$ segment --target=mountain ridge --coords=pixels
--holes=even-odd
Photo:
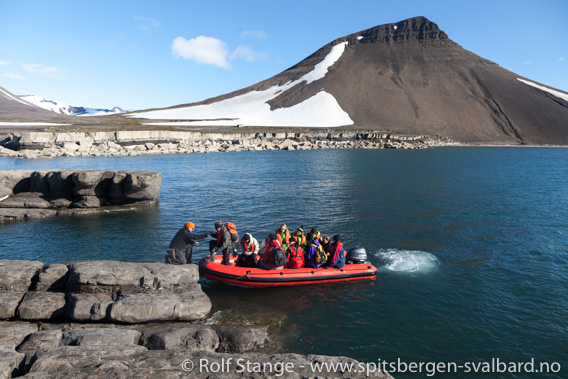
[[[186,120],[193,124],[220,125],[209,115],[224,104],[237,103],[237,99],[274,88],[274,96],[266,101],[272,113],[289,111],[324,93],[334,98],[340,110],[348,115],[356,127],[422,134],[443,135],[460,142],[471,143],[544,144],[568,144],[568,101],[561,98],[553,98],[551,94],[519,80],[531,80],[515,74],[465,49],[451,39],[434,23],[423,17],[417,17],[378,26],[335,39],[295,65],[272,77],[243,89],[195,103],[179,105],[148,114],[136,113],[135,117],[148,118]],[[312,83],[301,82],[301,78],[306,75],[328,56],[336,45],[345,44],[345,48],[339,59],[329,66],[325,75]],[[247,119],[252,119],[239,108],[234,107],[218,114],[218,118],[223,118],[248,125]],[[261,121],[249,125],[269,126]],[[212,111],[205,112],[205,105]],[[274,122],[274,117],[265,119]]]

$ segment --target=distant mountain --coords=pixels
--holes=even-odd
[[[25,95],[18,98],[42,108],[62,115],[81,116],[109,115],[125,112],[121,108],[117,107],[110,109],[103,109],[69,105],[65,103],[47,99],[34,95]]]
[[[355,126],[402,133],[443,135],[460,142],[523,144],[555,144],[568,145],[568,93],[554,89],[515,74],[463,48],[452,40],[434,23],[423,17],[415,17],[396,23],[382,25],[340,38],[326,45],[299,63],[274,77],[238,91],[196,103],[130,114],[127,116],[152,119],[182,121],[191,125],[308,126],[318,127]]]
[[[34,105],[26,101],[11,93],[0,86],[0,116],[16,118],[49,118],[55,115],[51,112],[49,112],[44,109]]]

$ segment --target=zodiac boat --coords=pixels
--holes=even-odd
[[[268,287],[302,285],[346,281],[376,279],[377,273],[377,268],[366,261],[366,250],[360,246],[349,250],[346,255],[346,263],[342,269],[323,267],[314,269],[308,267],[296,269],[285,268],[280,270],[267,270],[259,268],[237,267],[232,259],[230,267],[222,264],[222,255],[216,255],[213,262],[209,256],[202,257],[199,264],[201,275],[209,279],[231,285],[243,287]]]

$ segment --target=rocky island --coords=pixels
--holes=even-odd
[[[119,207],[139,205],[154,205],[158,200],[160,195],[162,174],[157,172],[142,171],[82,170],[70,170],[53,171],[45,170],[34,171],[26,170],[0,170],[0,222],[7,221],[15,221],[63,215],[92,213],[115,207]]]

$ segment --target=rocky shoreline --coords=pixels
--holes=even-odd
[[[36,171],[26,170],[0,170],[0,223],[6,221],[16,221],[64,215],[83,214],[103,211],[109,209],[156,204],[160,197],[162,176],[160,172],[142,171],[89,170],[40,170]]]
[[[356,369],[360,363],[350,358],[292,354],[272,354],[267,351],[275,348],[267,326],[220,325],[203,323],[211,309],[211,302],[198,283],[198,268],[195,264],[177,266],[160,263],[140,263],[109,261],[86,261],[47,265],[34,261],[5,261],[0,261],[0,347],[0,379],[14,377],[38,378],[95,377],[177,378],[182,377],[264,378],[269,377],[304,378],[312,377],[329,378],[392,378],[389,374],[380,372],[358,373],[328,369],[316,370],[315,364],[325,362],[329,364],[353,364]]]
[[[335,148],[353,148],[376,149],[386,148],[403,149],[416,149],[456,144],[444,137],[420,135],[405,135],[372,131],[362,132],[343,131],[339,132],[316,131],[306,132],[276,132],[272,133],[248,132],[221,133],[185,131],[149,130],[133,131],[132,130],[106,132],[29,132],[11,133],[0,137],[0,156],[27,158],[80,157],[89,156],[130,156],[152,154],[174,154],[272,150],[305,150]]]

